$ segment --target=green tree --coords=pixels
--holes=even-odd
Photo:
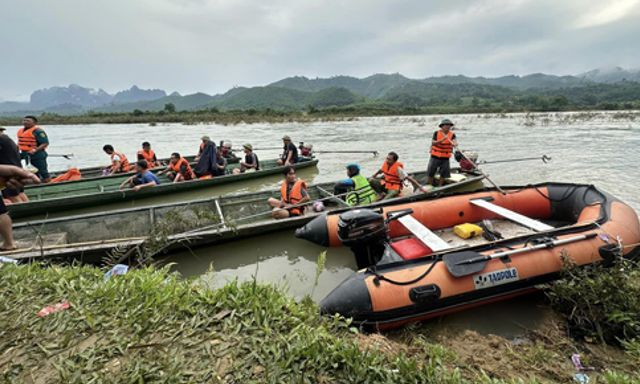
[[[142,110],[138,109],[133,109],[135,110],[131,113],[135,116],[141,116],[145,113]]]
[[[174,113],[176,112],[176,108],[174,104],[172,103],[168,103],[164,105],[164,111],[168,113]]]

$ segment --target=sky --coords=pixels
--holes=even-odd
[[[301,75],[313,78],[340,75],[363,77],[376,73],[399,73],[412,78],[446,75],[494,76],[531,73],[576,74],[596,68],[614,67],[639,68],[640,0],[477,0],[473,1],[451,0],[150,0],[0,0],[0,100],[26,100],[33,90],[58,85],[79,84],[86,87],[101,88],[111,93],[137,85],[143,88],[156,88],[188,94],[200,91],[211,94],[221,93],[235,86],[264,85],[288,76]]]

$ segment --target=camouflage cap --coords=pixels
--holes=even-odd
[[[454,123],[449,119],[446,118],[440,121],[439,127],[443,127],[441,126],[446,125],[454,126]]]

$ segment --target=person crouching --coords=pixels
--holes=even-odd
[[[136,174],[130,177],[123,182],[120,186],[120,190],[121,190],[128,186],[134,191],[138,191],[144,188],[154,187],[160,184],[160,182],[156,175],[149,171],[149,166],[146,160],[141,160],[135,163],[135,168]]]

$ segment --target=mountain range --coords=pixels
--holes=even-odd
[[[134,85],[130,89],[110,94],[101,89],[85,88],[75,84],[38,90],[32,93],[29,102],[0,102],[0,115],[19,115],[27,113],[42,113],[77,114],[91,111],[98,113],[145,111],[161,111],[168,104],[172,104],[177,111],[206,109],[231,110],[263,109],[284,110],[296,110],[311,108],[341,107],[366,103],[390,104],[405,107],[418,107],[433,104],[505,100],[547,96],[563,97],[572,102],[603,102],[613,94],[618,94],[617,102],[640,100],[640,70],[628,70],[616,67],[608,69],[598,69],[572,76],[560,76],[538,73],[523,76],[511,75],[493,78],[483,77],[470,77],[462,75],[430,77],[422,79],[411,79],[399,74],[377,74],[363,78],[344,76],[311,79],[303,76],[289,77],[264,86],[248,87],[235,87],[223,94],[213,95],[198,93],[183,96],[175,92],[168,95],[166,91],[158,89],[141,89]]]

